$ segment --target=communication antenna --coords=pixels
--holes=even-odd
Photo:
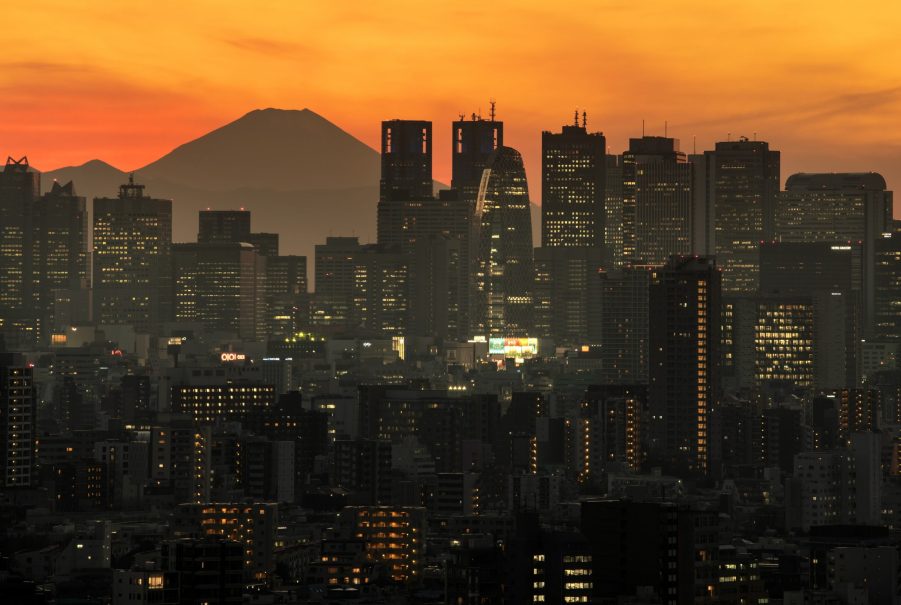
[[[494,122],[495,121],[496,111],[496,102],[494,99],[490,99],[490,121]]]
[[[574,112],[574,126],[578,127],[579,123],[579,116],[578,109],[575,109]]]
[[[696,154],[696,135],[693,135],[693,154],[697,155]]]
[[[642,137],[645,137],[645,121],[646,120],[642,119]]]
[[[582,127],[583,129],[587,128],[587,112],[583,110],[582,115]]]
[[[459,115],[459,119],[461,122],[464,121],[465,117],[465,113],[460,113]]]
[[[665,137],[669,136],[668,135],[668,121],[665,121],[664,134]]]
[[[755,130],[753,133],[753,139],[756,143],[757,137],[757,133]]]
[[[727,135],[727,142],[731,141],[731,132],[728,132]]]

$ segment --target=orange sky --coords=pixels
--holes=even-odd
[[[44,170],[99,157],[125,170],[142,166],[182,143],[258,107],[311,108],[372,145],[377,144],[379,121],[386,118],[430,119],[435,123],[436,179],[449,181],[449,123],[460,112],[487,111],[488,99],[494,97],[507,130],[507,143],[522,150],[534,188],[540,179],[540,132],[570,121],[574,107],[588,111],[590,128],[603,130],[613,151],[620,153],[646,120],[648,133],[662,133],[664,120],[688,152],[694,135],[700,150],[732,133],[766,139],[783,152],[783,177],[800,170],[876,170],[884,173],[893,189],[901,186],[901,5],[893,0],[857,2],[838,1],[756,0],[739,4],[714,0],[533,2],[528,0],[460,3],[412,0],[329,3],[312,0],[275,2],[194,1],[116,2],[13,2],[3,8],[4,51],[0,63],[0,154],[28,155],[32,164]]]

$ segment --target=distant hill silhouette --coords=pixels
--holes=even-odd
[[[173,237],[175,241],[196,241],[199,209],[244,209],[252,211],[253,231],[279,233],[281,254],[300,254],[308,256],[308,269],[312,278],[314,245],[325,241],[328,235],[356,235],[363,242],[375,242],[380,165],[378,152],[311,110],[262,109],[253,111],[234,121],[183,145],[135,172],[135,180],[145,185],[148,196],[173,199]],[[82,165],[62,168],[42,173],[42,188],[48,191],[53,180],[74,182],[77,193],[88,198],[99,197],[114,197],[129,174],[100,160],[92,160]],[[538,224],[533,221],[536,241]]]

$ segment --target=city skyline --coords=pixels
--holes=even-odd
[[[139,7],[110,13],[103,3],[93,3],[76,13],[55,7],[10,7],[9,19],[21,24],[11,35],[2,78],[5,94],[0,109],[20,117],[0,125],[0,137],[10,155],[29,155],[33,165],[46,170],[99,158],[128,171],[150,162],[179,145],[258,107],[312,108],[377,150],[379,120],[396,118],[425,119],[436,124],[434,144],[438,150],[450,147],[450,129],[442,124],[478,111],[487,116],[489,98],[498,100],[498,115],[507,125],[507,143],[523,152],[527,173],[536,177],[535,202],[540,200],[537,184],[541,130],[557,130],[577,108],[588,112],[588,128],[605,132],[611,152],[621,153],[645,123],[646,133],[680,137],[684,151],[691,152],[693,136],[699,150],[741,135],[768,141],[786,156],[782,172],[878,171],[894,186],[901,174],[901,146],[892,133],[901,132],[901,90],[891,68],[899,53],[888,43],[898,17],[874,7],[842,7],[797,3],[788,11],[770,2],[733,10],[703,1],[669,7],[653,3],[636,8],[606,3],[600,10],[574,3],[564,9],[494,4],[491,9],[414,8],[406,2],[392,2],[365,8],[271,7],[257,15],[218,6],[213,20],[204,4],[181,7],[185,20],[172,22],[165,8]],[[450,182],[450,157],[435,154],[435,178]],[[742,43],[722,53],[720,32],[728,28]],[[540,31],[534,44],[512,44],[519,34]],[[49,79],[57,89],[53,102],[43,92]],[[485,41],[494,41],[503,53],[485,52]],[[799,32],[788,26],[789,17],[806,24]],[[150,38],[164,22],[166,40]],[[358,61],[362,53],[376,60]]]

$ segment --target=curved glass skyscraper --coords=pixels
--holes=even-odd
[[[532,293],[534,277],[531,216],[527,179],[521,155],[516,149],[501,146],[497,148],[490,159],[481,179],[475,218],[479,230],[476,281],[478,307],[474,322],[476,334],[497,337],[528,336],[532,327],[533,305]]]

